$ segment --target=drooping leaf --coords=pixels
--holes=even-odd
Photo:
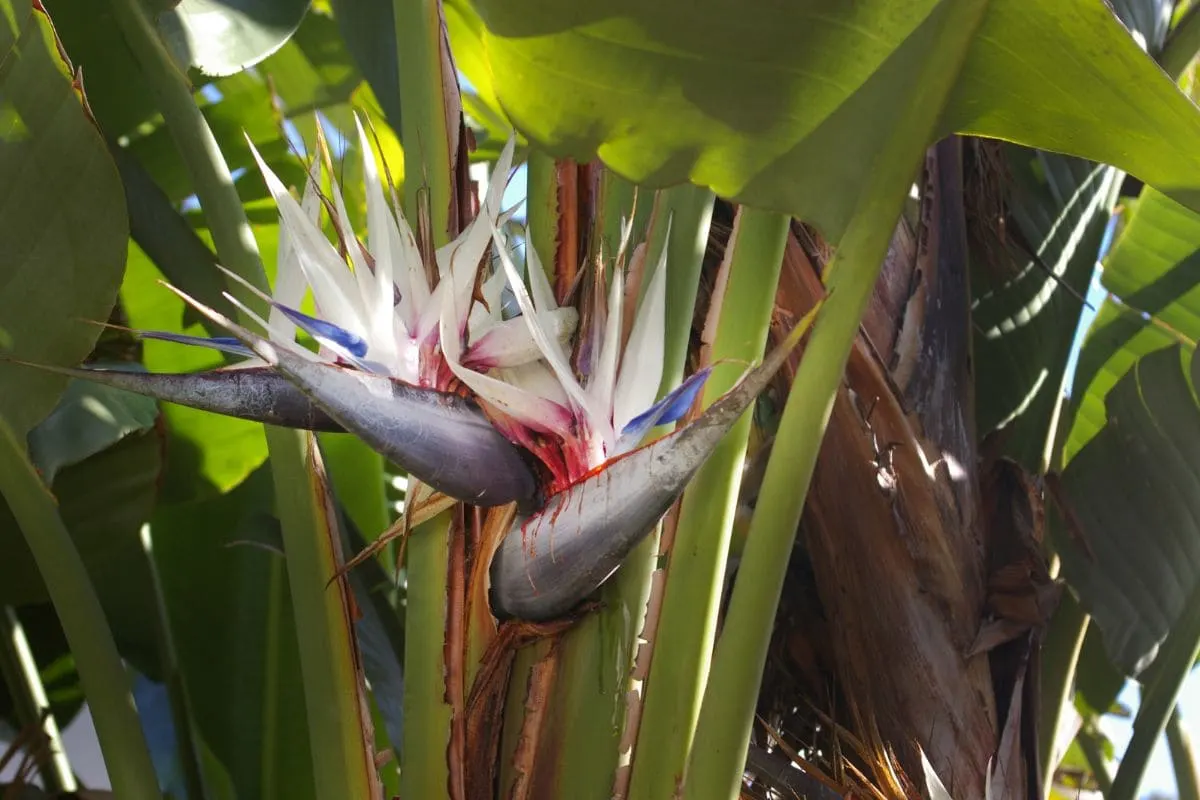
[[[347,49],[370,85],[391,127],[396,130],[400,129],[400,98],[395,26],[392,2],[388,0],[331,0],[330,4]]]
[[[1198,363],[1192,359],[1189,370],[1181,348],[1168,348],[1143,356],[1106,396],[1106,424],[1072,459],[1063,474],[1063,483],[1092,555],[1070,540],[1057,542],[1065,575],[1104,636],[1104,644],[1115,666],[1132,676],[1147,668],[1200,578],[1200,420],[1200,411],[1193,390]]]
[[[269,468],[259,469],[229,493],[191,502],[160,505],[151,522],[154,548],[179,661],[200,737],[232,779],[238,797],[313,798],[311,763],[293,617],[284,562],[273,549],[279,540],[278,524],[271,514],[273,495]]]
[[[167,468],[164,477],[163,496],[175,503],[209,492],[224,492],[237,485],[266,459],[266,445],[260,425],[165,403],[162,408],[169,439]],[[140,249],[131,244],[126,276],[120,293],[132,328],[204,335],[201,319],[158,282],[164,277]],[[145,341],[142,360],[150,372],[186,372],[212,368],[226,363],[221,355],[213,351],[158,341]],[[268,276],[274,275],[278,241],[277,216],[272,212],[265,224],[251,223]],[[172,283],[186,289],[195,284],[208,293],[222,288],[200,258],[195,260],[193,272],[180,270],[171,276]],[[211,246],[211,237],[205,228],[195,230],[202,242]]]
[[[1180,342],[1195,343],[1200,337],[1200,216],[1150,188],[1145,188],[1133,207],[1126,224],[1104,262],[1102,283],[1117,299],[1107,299],[1099,310],[1081,350],[1075,384],[1078,411],[1064,454],[1069,458],[1097,433],[1104,422],[1104,397],[1141,355]]]
[[[299,125],[301,114],[311,120],[311,112],[320,111],[332,122],[348,134],[354,130],[349,104],[353,91],[363,82],[363,78],[342,39],[337,22],[330,15],[314,12],[306,16],[292,38],[260,66],[260,71],[269,76],[274,90],[289,117]],[[307,141],[311,139],[310,132],[300,129]]]
[[[139,533],[151,516],[162,466],[162,443],[156,432],[130,434],[116,444],[76,464],[61,467],[52,486],[63,519],[91,577],[121,653],[150,675],[157,674],[155,600],[146,556]],[[22,535],[6,506],[0,503],[0,603],[12,605],[47,602],[46,589]]]
[[[521,133],[553,153],[586,160],[597,154],[619,173],[640,183],[663,185],[689,180],[741,201],[794,214],[815,223],[835,242],[840,236],[890,128],[877,120],[895,118],[914,102],[911,78],[933,56],[932,43],[951,4],[935,0],[842,2],[728,4],[714,0],[585,5],[557,0],[472,0],[471,5],[483,23],[482,43],[500,105]],[[1140,49],[1105,5],[1079,0],[1049,4],[1031,0],[977,2],[979,25],[960,30],[971,44],[941,121],[939,133],[960,132],[996,137],[1112,163],[1193,202],[1200,199],[1200,158],[1184,144],[1200,133],[1200,114]]]
[[[128,230],[120,179],[99,133],[85,113],[72,86],[70,67],[61,60],[47,17],[27,0],[0,1],[0,243],[0,321],[12,339],[12,354],[41,363],[75,364],[91,350],[101,330],[83,320],[106,320],[114,303],[124,261]],[[0,365],[0,414],[22,436],[53,408],[67,381],[53,375],[34,375],[10,365]]]
[[[158,111],[148,85],[131,51],[123,45],[122,33],[113,14],[111,4],[93,2],[89,0],[44,0],[44,4],[53,19],[56,31],[73,63],[83,71],[89,105],[104,133],[114,138],[130,133],[139,125],[155,117]]]
[[[102,451],[131,433],[146,431],[153,426],[158,416],[157,404],[150,398],[83,381],[73,380],[52,413],[30,432],[28,439],[31,460],[48,483],[52,483],[59,469],[82,461]]]
[[[311,0],[182,0],[177,5],[161,12],[157,20],[159,32],[179,63],[196,67],[204,74],[218,76],[230,75],[255,65],[280,48],[296,30],[309,7]]]
[[[981,433],[1005,427],[1005,452],[1033,470],[1040,470],[1050,426],[1062,389],[1072,344],[1121,173],[1109,166],[1008,145],[1003,151],[1011,184],[1005,200],[1018,230],[1008,232],[1006,240],[978,243],[973,253],[973,343],[976,362],[987,366],[976,371],[977,422]]]

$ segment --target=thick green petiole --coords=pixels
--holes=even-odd
[[[373,756],[363,739],[364,719],[354,640],[343,592],[325,588],[338,566],[321,484],[315,482],[310,459],[310,434],[266,426],[265,430],[275,487],[277,512],[281,522],[297,628],[317,798],[321,800],[374,796],[376,779]],[[262,291],[269,289],[256,244],[229,170],[210,128],[195,102],[187,78],[170,57],[140,0],[109,0],[126,42],[139,64],[188,171],[223,265]],[[233,280],[228,288],[253,309],[262,309],[263,302]]]
[[[161,794],[133,700],[129,680],[88,573],[58,513],[56,501],[25,456],[23,446],[6,422],[0,417],[0,494],[8,503],[48,589],[78,669],[115,796],[135,800],[158,800]]]
[[[717,615],[742,467],[752,422],[751,414],[745,414],[727,435],[684,493],[674,545],[669,557],[667,583],[650,672],[630,790],[630,798],[671,797],[683,775],[699,711],[716,630]],[[743,207],[739,212],[728,247],[728,284],[721,298],[721,312],[712,353],[713,362],[727,358],[731,363],[715,369],[705,386],[704,405],[711,404],[734,384],[744,364],[761,358],[766,343],[790,220],[782,215]]]

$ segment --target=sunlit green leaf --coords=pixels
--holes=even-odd
[[[632,180],[660,185],[690,180],[742,201],[788,212],[815,223],[836,241],[855,207],[875,154],[893,133],[886,123],[915,101],[912,77],[931,56],[931,45],[950,3],[935,0],[736,4],[679,0],[599,6],[552,0],[472,0],[484,27],[482,44],[500,104],[520,131],[556,154],[587,159],[598,153],[605,162]],[[1112,163],[1181,196],[1200,200],[1200,156],[1186,144],[1200,135],[1200,114],[1140,49],[1105,5],[1084,0],[1044,3],[1037,0],[994,0],[982,4],[980,27],[960,31],[972,44],[941,122],[941,130],[987,135]]]
[[[1136,202],[1124,228],[1103,264],[1102,285],[1118,298],[1106,300],[1092,324],[1081,351],[1075,385],[1078,409],[1066,450],[1068,457],[1080,449],[1100,428],[1104,420],[1104,397],[1142,354],[1181,342],[1195,342],[1200,336],[1200,216],[1148,187]]]
[[[158,15],[159,31],[179,63],[195,67],[205,74],[220,76],[233,74],[256,64],[277,50],[298,27],[310,4],[310,0],[182,0],[178,4]]]

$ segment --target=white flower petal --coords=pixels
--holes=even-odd
[[[250,149],[280,212],[281,224],[291,236],[304,274],[313,290],[314,298],[321,316],[331,322],[365,337],[362,322],[365,316],[358,290],[345,264],[321,231],[312,221],[278,178],[267,166],[251,142]]]
[[[530,237],[527,229],[525,238],[526,262],[532,299],[536,308],[540,311],[555,310],[558,306],[550,282]]]
[[[609,412],[603,415],[603,423],[595,431],[600,434],[608,445],[616,443],[612,422],[613,397],[621,346],[622,316],[624,293],[624,276],[619,266],[614,266],[610,287],[604,336],[597,355],[596,368],[589,379],[587,388],[595,408]]]
[[[590,419],[599,419],[603,416],[594,412],[590,399],[574,376],[562,348],[556,340],[547,334],[533,306],[532,301],[518,272],[509,255],[498,230],[494,230],[493,234],[496,245],[496,249],[526,323],[532,336],[575,406]]]
[[[445,292],[442,296],[445,312],[440,319],[442,351],[446,362],[455,376],[475,392],[477,396],[518,420],[522,424],[532,429],[565,437],[571,436],[572,415],[566,407],[506,382],[465,367],[461,362],[462,350],[459,336],[453,329],[454,320],[458,319],[453,292]]]
[[[357,114],[355,119],[363,165],[367,207],[368,246],[374,260],[373,287],[368,308],[374,333],[379,336],[392,336],[397,276],[395,265],[402,264],[405,254],[396,220],[385,199],[381,180],[370,144]],[[402,268],[399,272],[404,284],[399,286],[402,297],[409,292],[407,269]]]
[[[668,220],[667,234],[662,252],[636,314],[634,323],[624,353],[613,399],[613,426],[620,432],[629,421],[651,406],[656,398],[661,381],[665,351],[665,311],[667,242],[670,236],[670,220]]]
[[[281,226],[273,298],[282,304],[294,308],[299,308],[308,287],[292,236],[285,226]],[[315,226],[319,224],[321,205],[319,193],[320,166],[318,161],[315,165],[318,174],[309,177],[306,183],[301,205],[304,214]],[[273,340],[284,342],[295,341],[297,328],[279,309],[272,307],[269,313],[270,335]]]

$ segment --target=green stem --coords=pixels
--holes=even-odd
[[[39,751],[38,765],[44,788],[56,795],[74,793],[78,788],[66,754],[55,717],[47,713],[43,721],[43,713],[49,710],[49,702],[35,661],[16,611],[10,607],[3,607],[0,611],[0,674],[9,690],[9,695],[12,699],[15,720],[21,728],[40,728],[46,738],[46,746]]]
[[[109,0],[126,43],[135,56],[191,178],[222,264],[262,290],[269,290],[252,230],[248,224],[232,178],[216,140],[193,96],[191,84],[163,44],[141,0]],[[262,307],[262,301],[240,285],[233,283],[230,288],[240,299],[257,309]]]
[[[1039,729],[1040,735],[1038,758],[1043,770],[1043,796],[1048,796],[1057,762],[1054,748],[1064,709],[1071,700],[1077,664],[1090,619],[1071,592],[1064,592],[1059,606],[1052,617],[1045,637],[1041,660],[1041,695]]]
[[[1156,673],[1152,683],[1146,689],[1133,725],[1133,736],[1121,760],[1108,800],[1135,800],[1154,747],[1166,727],[1168,719],[1175,706],[1182,685],[1200,653],[1200,586],[1193,590],[1156,661]]]
[[[703,260],[707,248],[711,219],[715,198],[710,190],[690,185],[683,185],[663,191],[660,215],[670,214],[672,219],[668,249],[667,275],[666,340],[660,395],[678,385],[684,376]],[[656,263],[659,245],[655,242],[664,226],[656,225],[647,259],[650,264]]]
[[[1200,51],[1200,5],[1193,5],[1171,31],[1158,58],[1160,66],[1174,80],[1178,80]]]
[[[444,665],[444,648],[446,633],[448,546],[450,514],[444,513],[412,530],[407,548],[408,577],[405,634],[403,714],[404,720],[401,777],[401,798],[430,798],[448,797],[449,774],[446,754],[450,739],[451,710],[446,701],[446,675]]]
[[[337,569],[323,512],[324,500],[309,471],[307,433],[265,427],[272,468],[278,515],[281,521],[296,622],[315,782],[315,796],[321,800],[371,796],[374,777],[373,755],[365,746],[354,645],[342,591],[326,590],[327,582]],[[109,0],[115,16],[153,94],[192,180],[222,264],[265,292],[269,288],[256,243],[219,146],[193,98],[188,80],[171,58],[139,0]],[[232,280],[229,288],[252,308],[263,309],[262,301]]]
[[[1079,732],[1077,738],[1081,750],[1095,778],[1103,796],[1108,796],[1112,786],[1112,777],[1109,770],[1098,733],[1093,726],[1095,721],[1089,720]],[[1050,769],[1051,777],[1043,793],[1043,797],[1049,797],[1049,787],[1052,786],[1053,769]]]
[[[6,422],[0,417],[0,494],[7,501],[45,582],[79,672],[115,796],[132,800],[158,800],[161,794],[132,697],[130,683],[90,578],[69,534],[59,516],[56,501],[25,456],[23,446]]]
[[[168,694],[177,742],[177,749],[188,797],[207,798],[199,748],[195,735],[194,717],[179,664],[173,635],[170,627],[165,596],[156,562],[153,553],[153,537],[149,524],[142,527],[141,538],[154,595],[156,639],[158,647],[159,665]]]
[[[554,158],[535,148],[530,148],[527,164],[527,194],[526,198],[528,247],[534,248],[552,286],[555,282],[555,274],[560,211],[558,201],[557,175]]]
[[[449,795],[447,750],[450,740],[451,709],[447,703],[446,669],[444,648],[446,636],[450,517],[449,511],[413,530],[407,550],[407,601],[406,616],[403,759],[401,774],[402,797],[432,800]],[[449,212],[453,196],[446,101],[443,81],[456,78],[443,75],[441,13],[439,0],[393,0],[398,55],[399,85],[403,106],[401,132],[405,161],[404,212],[415,226],[428,210],[432,240],[422,244],[431,250],[450,241]]]
[[[1177,800],[1200,800],[1200,775],[1191,738],[1184,727],[1178,706],[1176,706],[1167,723],[1166,734],[1175,776]]]
[[[825,430],[845,367],[905,198],[969,46],[988,4],[985,0],[969,0],[943,7],[929,55],[907,89],[914,100],[895,124],[894,133],[868,170],[869,178],[835,256],[826,271],[828,297],[816,321],[789,394],[765,476],[707,685],[685,783],[685,799],[736,797],[740,786],[760,685],[785,574],[794,545],[798,524]]]
[[[740,419],[694,479],[683,498],[674,545],[669,558],[668,575],[653,662],[651,666],[630,790],[630,798],[670,798],[684,773],[709,666],[742,466],[753,417],[749,412]],[[761,358],[767,339],[790,218],[779,214],[742,207],[729,244],[729,277],[712,352],[713,362],[727,359],[732,362],[716,368],[705,386],[704,404],[709,404],[734,385],[747,363]]]
[[[451,166],[443,78],[454,80],[454,76],[443,76],[441,56],[442,30],[439,0],[393,0],[398,52],[399,85],[403,108],[400,133],[405,156],[404,211],[414,226],[419,218],[418,211],[427,199],[435,248],[449,241],[449,213],[452,201]]]

